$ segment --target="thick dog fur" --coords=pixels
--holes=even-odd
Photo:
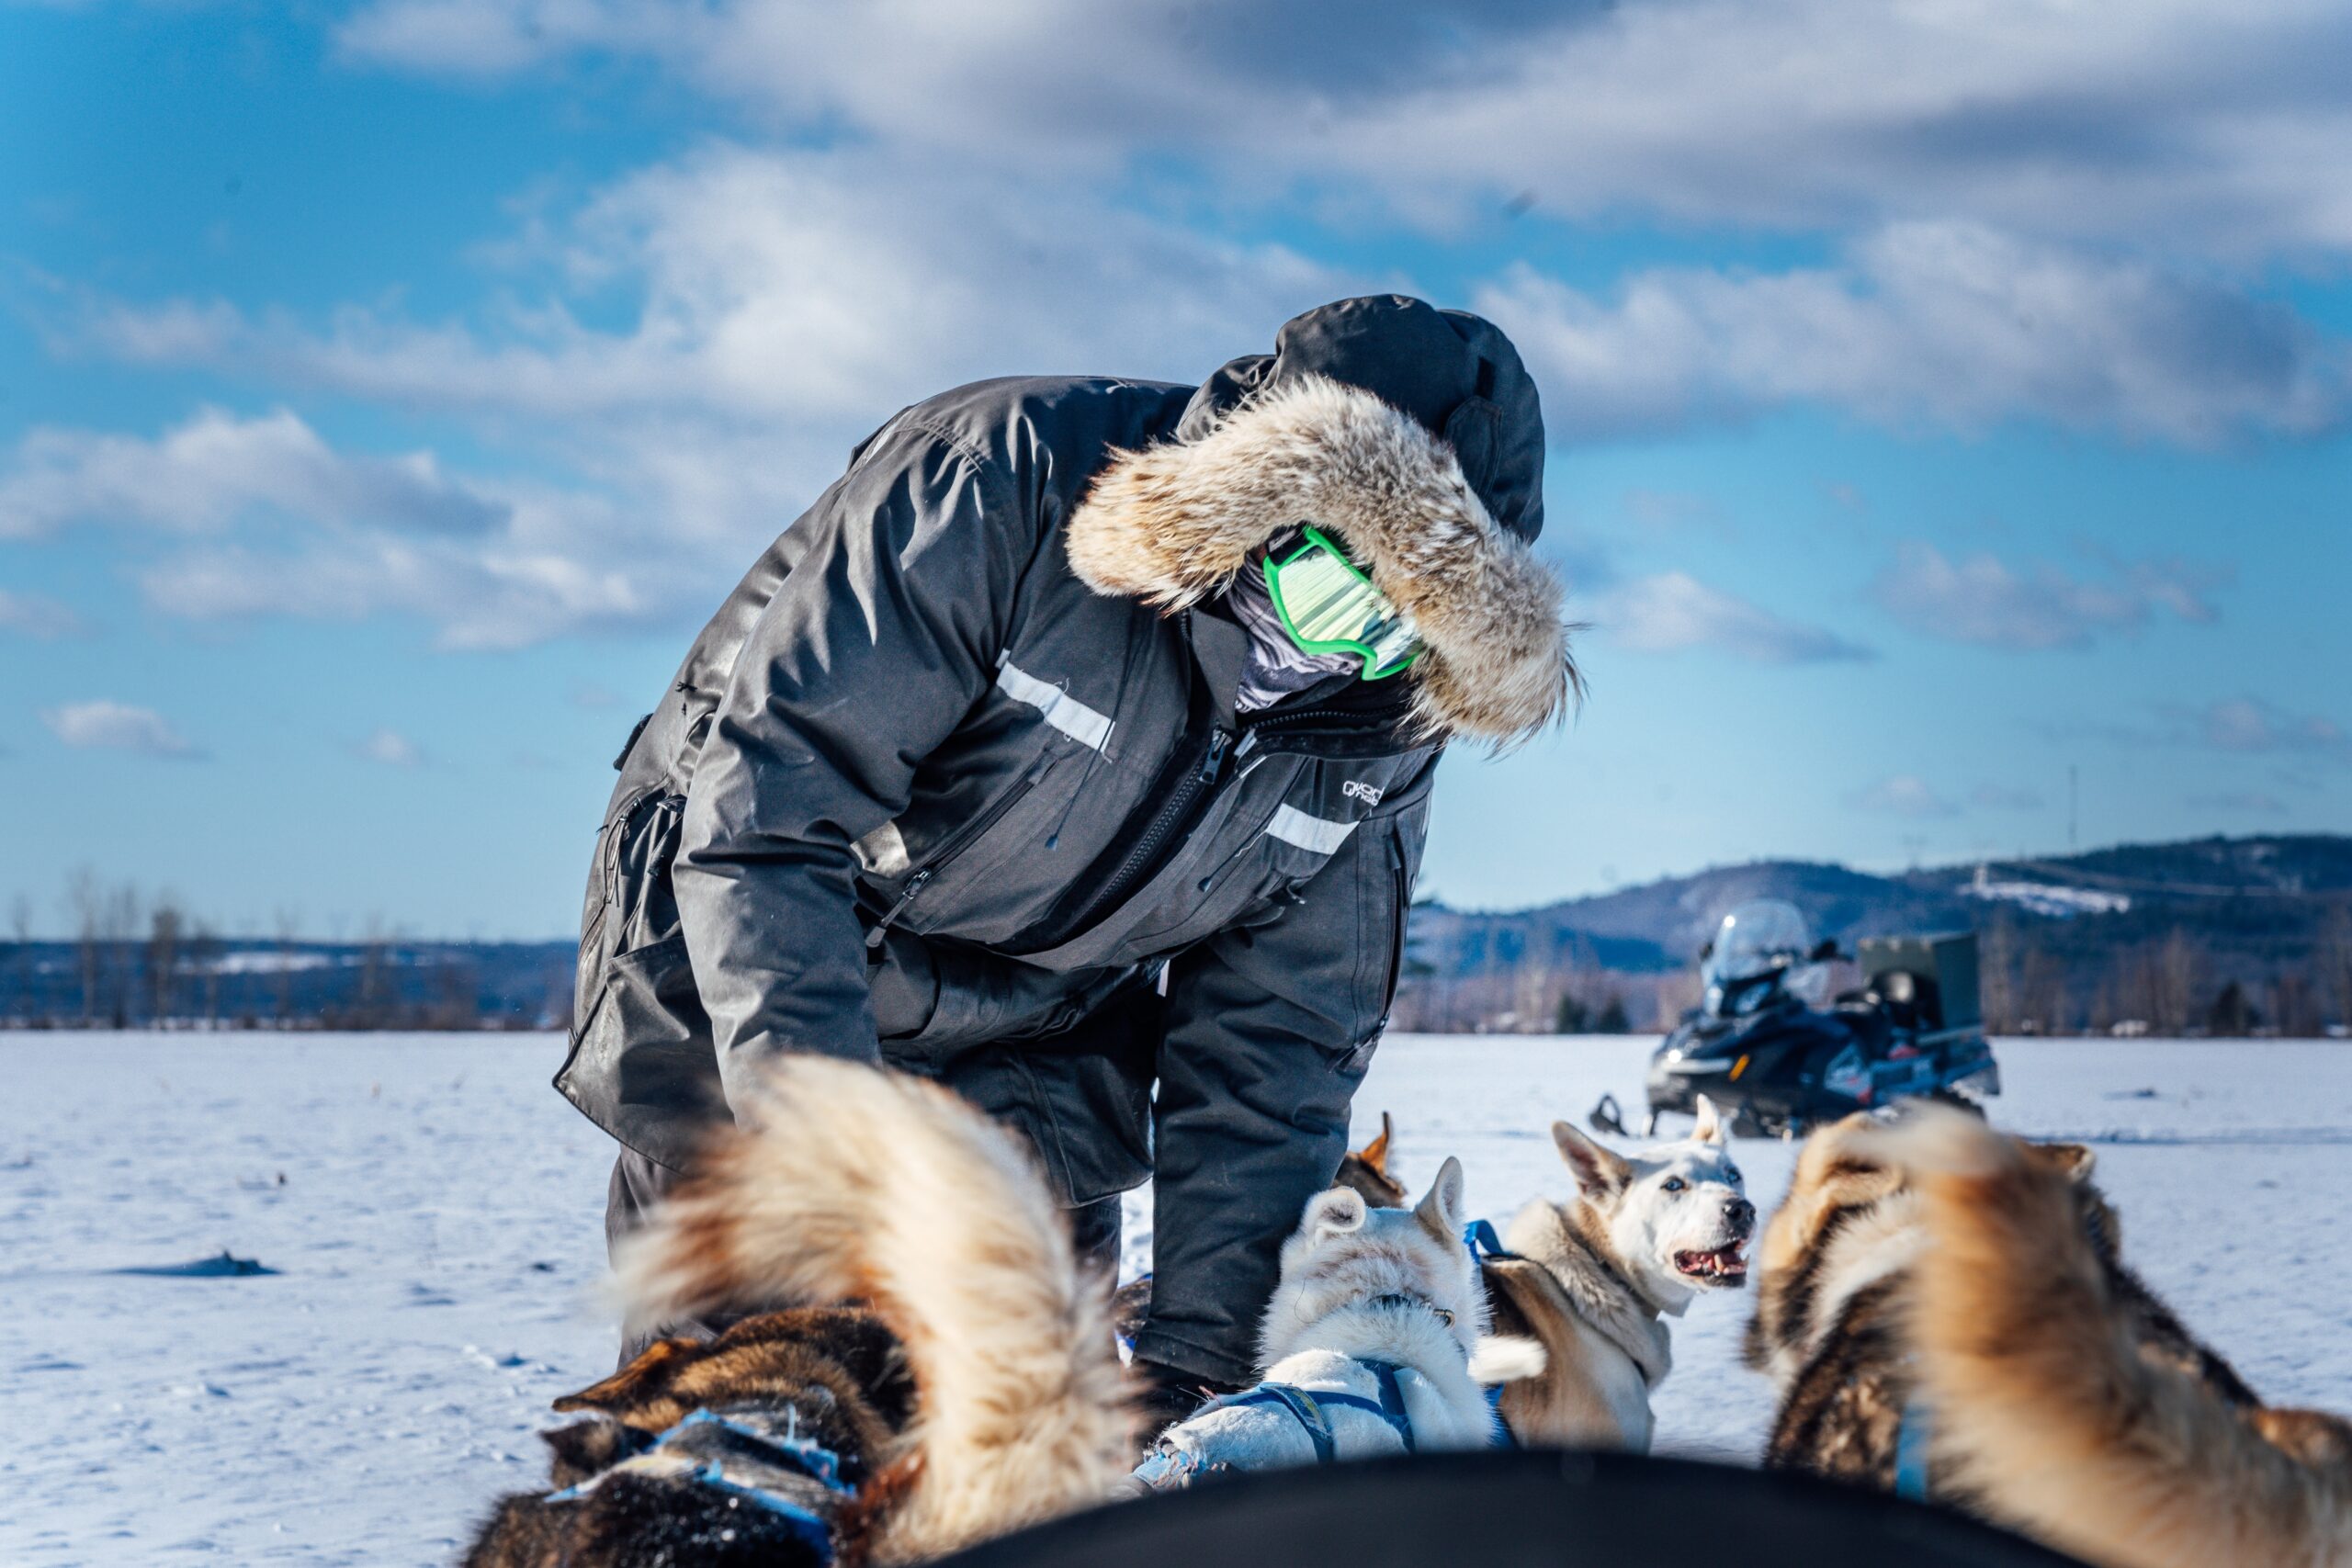
[[[2142,1288],[2119,1288],[2118,1268],[2083,1218],[2078,1189],[2061,1167],[1962,1114],[1939,1111],[1863,1140],[1863,1152],[1910,1172],[1928,1243],[1918,1254],[1908,1325],[1934,1418],[1935,1461],[1991,1515],[2076,1555],[2118,1568],[2199,1568],[2221,1564],[2352,1564],[2352,1423],[2317,1412],[2272,1410],[2233,1401],[2170,1346],[2150,1353]]]
[[[1579,1187],[1572,1202],[1531,1201],[1514,1217],[1503,1239],[1514,1257],[1487,1260],[1484,1272],[1497,1334],[1529,1337],[1544,1348],[1545,1361],[1540,1375],[1503,1384],[1502,1416],[1521,1442],[1646,1450],[1653,1431],[1648,1395],[1672,1364],[1664,1314],[1679,1315],[1700,1291],[1741,1283],[1745,1266],[1698,1276],[1678,1268],[1678,1259],[1696,1252],[1737,1263],[1754,1218],[1713,1107],[1703,1100],[1692,1138],[1646,1150],[1630,1158],[1613,1153],[1565,1122],[1554,1124],[1554,1136]]]
[[[1080,1270],[1062,1218],[1018,1138],[941,1088],[922,1080],[817,1057],[779,1062],[755,1111],[756,1130],[725,1135],[619,1262],[632,1322],[648,1324],[788,1302],[862,1301],[903,1359],[903,1375],[872,1360],[858,1367],[865,1399],[885,1420],[891,1377],[910,1379],[915,1408],[901,1430],[854,1433],[872,1479],[836,1528],[845,1555],[894,1563],[925,1559],[1106,1498],[1131,1463],[1132,1423],[1102,1283]],[[691,1349],[673,1352],[682,1370],[675,1397],[644,1408],[658,1422],[688,1397],[707,1402],[732,1393],[684,1376],[704,1359]],[[489,1562],[602,1562],[578,1554]],[[641,1359],[616,1382],[662,1372]],[[710,1348],[721,1352],[763,1317],[741,1325]],[[535,1504],[549,1513],[578,1506]]]
[[[616,1376],[555,1402],[557,1411],[589,1413],[589,1418],[544,1434],[552,1452],[549,1480],[559,1489],[603,1478],[576,1502],[549,1506],[536,1493],[505,1498],[468,1554],[465,1568],[586,1568],[683,1559],[715,1564],[758,1562],[772,1568],[820,1560],[806,1540],[757,1509],[747,1510],[673,1472],[643,1462],[655,1437],[696,1410],[759,1411],[839,1455],[846,1479],[870,1487],[877,1466],[898,1451],[916,1395],[895,1337],[871,1312],[812,1307],[758,1314],[708,1343],[677,1337],[655,1342]],[[838,1498],[820,1484],[789,1475],[772,1478],[772,1486],[820,1516],[838,1509]],[[855,1521],[843,1517],[842,1533],[854,1533]]]
[[[1378,587],[1415,620],[1428,649],[1413,673],[1417,715],[1425,729],[1509,744],[1564,717],[1577,685],[1558,581],[1524,544],[1492,522],[1445,441],[1370,393],[1321,378],[1306,377],[1273,389],[1234,410],[1203,438],[1118,454],[1067,525],[1069,557],[1079,577],[1097,592],[1181,610],[1226,587],[1268,541],[1304,521],[1340,537]]]
[[[1746,1359],[1775,1381],[1781,1399],[1763,1460],[1768,1468],[1791,1469],[1885,1489],[1894,1484],[1899,1431],[1917,1384],[1908,1314],[1917,1292],[1916,1266],[1930,1244],[1918,1190],[1905,1166],[1884,1152],[1885,1125],[1866,1112],[1816,1131],[1801,1151],[1788,1197],[1768,1224],[1759,1253],[1758,1304],[1747,1330]],[[2120,1258],[2120,1219],[2089,1179],[2093,1156],[2078,1144],[2018,1145],[2021,1158],[2049,1172],[2071,1194],[2075,1228],[2101,1264],[2107,1287],[2143,1358],[2197,1382],[2225,1405],[2252,1407],[2256,1398],[2225,1359],[2199,1341]],[[1946,1501],[1971,1504],[1968,1483],[1930,1452],[1930,1487]]]
[[[1392,1365],[1418,1451],[1483,1449],[1491,1438],[1493,1417],[1480,1385],[1540,1371],[1540,1354],[1526,1341],[1497,1342],[1486,1335],[1486,1304],[1476,1269],[1461,1242],[1463,1176],[1459,1162],[1448,1158],[1424,1199],[1412,1210],[1372,1207],[1352,1189],[1334,1188],[1308,1201],[1297,1230],[1283,1246],[1279,1281],[1262,1323],[1260,1365],[1263,1380],[1317,1394],[1344,1393],[1376,1401],[1380,1386],[1370,1362]],[[1253,1470],[1314,1462],[1316,1450],[1296,1419],[1277,1404],[1214,1406],[1166,1430],[1159,1448],[1187,1461],[1193,1474],[1217,1467]],[[1403,1453],[1404,1439],[1378,1416],[1344,1405],[1325,1405],[1336,1453],[1342,1460]]]
[[[1345,1154],[1332,1185],[1356,1191],[1369,1206],[1378,1208],[1402,1207],[1408,1201],[1408,1190],[1391,1177],[1385,1166],[1394,1129],[1388,1113],[1382,1112],[1382,1133],[1363,1147]],[[1151,1293],[1151,1275],[1145,1274],[1120,1287],[1114,1298],[1113,1310],[1118,1335],[1131,1342],[1148,1320]]]

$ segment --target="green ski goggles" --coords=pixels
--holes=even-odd
[[[1287,632],[1301,649],[1317,654],[1352,652],[1363,658],[1363,680],[1382,680],[1408,669],[1421,654],[1425,646],[1409,615],[1401,610],[1356,567],[1334,540],[1312,526],[1304,527],[1304,543],[1287,551],[1278,545],[1263,566],[1272,601]]]

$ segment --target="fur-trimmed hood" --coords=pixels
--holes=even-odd
[[[1238,405],[1199,438],[1115,454],[1068,524],[1069,556],[1079,577],[1099,594],[1141,599],[1168,612],[1187,607],[1225,588],[1267,542],[1303,521],[1339,537],[1377,586],[1415,619],[1428,649],[1411,672],[1417,720],[1429,730],[1510,744],[1562,718],[1579,687],[1562,616],[1563,585],[1523,543],[1497,525],[1466,479],[1451,446],[1413,418],[1364,390],[1311,374],[1283,383]]]

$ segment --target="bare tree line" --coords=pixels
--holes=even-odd
[[[0,1019],[40,1027],[109,1028],[470,1029],[508,1026],[513,1020],[482,1016],[472,965],[460,958],[446,958],[426,968],[425,996],[405,995],[394,974],[402,935],[371,916],[356,945],[333,951],[305,940],[300,911],[282,907],[273,913],[267,938],[232,939],[168,889],[147,895],[132,883],[109,881],[86,867],[71,874],[62,903],[69,935],[62,944],[70,954],[70,981],[61,989],[40,968],[33,899],[21,892],[10,901],[10,950],[0,957]]]
[[[2318,1037],[2352,1023],[2352,901],[2337,901],[2324,913],[2311,948],[2258,965],[2179,928],[2071,953],[2053,945],[2050,930],[1996,910],[1979,929],[1981,1005],[1987,1027],[1997,1032]],[[1612,971],[1599,964],[1587,942],[1573,940],[1549,950],[1535,942],[1464,973],[1408,960],[1391,1022],[1400,1032],[1575,1033],[1667,1029],[1699,999],[1699,980],[1691,968],[1667,973]],[[1858,983],[1859,972],[1842,964],[1829,976],[1832,991]]]

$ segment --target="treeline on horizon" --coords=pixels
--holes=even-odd
[[[356,1031],[537,1030],[567,1027],[570,1021],[574,949],[570,942],[420,942],[371,919],[355,940],[306,939],[299,915],[281,909],[268,935],[230,935],[169,892],[151,894],[83,872],[71,878],[63,902],[70,936],[51,940],[34,938],[32,902],[19,895],[9,908],[10,942],[0,943],[0,1025],[22,1028],[227,1028]]]
[[[2329,1038],[2352,1030],[2352,901],[2335,899],[2286,919],[2276,904],[2152,908],[2130,914],[2048,919],[1994,905],[1977,920],[1982,1010],[1989,1032],[2005,1034]],[[1590,942],[1571,936],[1454,973],[1418,958],[1408,963],[1394,1011],[1394,1028],[1417,1032],[1525,1033],[1663,1032],[1701,999],[1696,963],[1668,972],[1613,970],[1597,960]],[[1843,962],[1830,966],[1834,991],[1859,985],[1859,969]]]
[[[80,874],[66,892],[70,936],[36,940],[28,900],[18,897],[9,913],[11,942],[0,942],[0,1025],[15,1027],[450,1031],[565,1029],[572,1022],[573,943],[420,941],[369,920],[356,940],[305,938],[296,917],[280,913],[268,935],[228,935],[175,897]],[[2331,897],[2296,908],[2256,903],[2141,908],[2131,914],[2051,919],[1990,905],[1977,922],[1984,1018],[1996,1033],[2324,1037],[2352,1026],[2352,899]],[[1426,961],[1409,942],[1391,1025],[1400,1032],[1454,1033],[1603,1033],[1664,1031],[1700,998],[1696,965],[1634,971],[1602,964],[1592,942],[1571,932],[1450,967]],[[1857,983],[1856,971],[1833,965],[1833,987]]]

